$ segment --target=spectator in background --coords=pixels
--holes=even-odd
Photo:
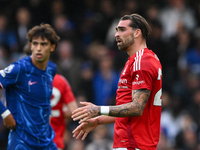
[[[158,21],[160,20],[155,19],[151,19],[149,22],[152,29],[152,33],[154,34],[149,35],[149,37],[147,39],[147,44],[149,48],[150,49],[151,49],[156,53],[160,60],[163,67],[163,73],[164,75],[166,71],[165,70],[168,64],[165,63],[167,63],[166,60],[166,52],[168,51],[166,47],[167,46],[165,42],[163,41],[161,37],[162,35],[162,26],[160,22]],[[164,78],[163,81],[165,81]],[[167,80],[166,82],[168,82]]]
[[[52,15],[52,18],[54,18],[59,15],[61,14],[65,14],[65,5],[63,1],[61,0],[53,0],[51,4],[51,7],[50,7]]]
[[[69,147],[65,150],[85,150],[85,142],[81,140],[73,140],[69,143]]]
[[[11,61],[8,55],[8,49],[7,51],[6,47],[2,46],[0,46],[0,70],[4,68],[9,65],[9,64]]]
[[[161,138],[166,138],[166,142],[169,147],[174,147],[175,145],[175,139],[178,134],[179,133],[181,129],[180,130],[179,119],[179,113],[177,114],[173,113],[174,109],[173,109],[175,106],[172,95],[167,91],[163,91],[162,100],[162,105],[161,122],[161,127],[162,133],[161,133],[163,137]],[[176,107],[176,109],[180,109],[179,107]],[[181,110],[177,110],[179,111]]]
[[[196,75],[200,76],[200,37],[197,37],[197,39],[195,43],[194,47],[192,47],[185,52],[183,57],[182,58],[180,65],[180,68],[178,69],[182,69],[181,70],[185,75],[186,77],[189,73],[198,74]]]
[[[71,39],[75,38],[76,34],[76,32],[75,23],[71,20],[70,19],[66,14],[56,14],[58,15],[54,16],[53,21],[53,25],[56,31],[61,38],[62,39],[70,38]]]
[[[82,60],[74,56],[74,52],[75,50],[73,45],[70,40],[65,40],[63,39],[59,44],[57,48],[58,56],[59,56],[59,60],[57,61],[58,73],[63,75],[69,82],[71,86],[73,93],[76,94],[77,89],[78,91],[78,87],[80,80],[80,75],[79,70],[80,72]]]
[[[114,8],[113,1],[111,0],[101,0],[99,4],[98,17],[98,21],[97,21],[93,31],[93,40],[99,41],[101,43],[105,43],[106,35],[108,28],[112,22],[114,18],[115,6]]]
[[[112,54],[112,53],[106,46],[102,44],[97,41],[93,41],[95,42],[92,42],[88,48],[86,50],[86,56],[88,60],[92,62],[94,70],[96,70],[98,67],[99,62],[101,58],[110,54]]]
[[[112,145],[113,141],[109,138],[108,133],[108,129],[106,125],[101,125],[94,129],[93,134],[92,132],[90,139],[91,137],[91,142],[89,143],[85,146],[85,150],[113,150],[112,147],[113,143]]]
[[[196,27],[197,23],[195,19],[195,15],[192,9],[187,5],[185,0],[167,0],[168,4],[165,8],[160,11],[159,15],[159,19],[163,27],[163,29],[162,36],[163,40],[167,41],[178,32],[179,28],[183,28],[183,27],[190,31]]]
[[[169,64],[165,67],[167,67],[166,72],[166,81],[169,80],[176,81],[173,87],[177,87],[176,88],[179,86],[180,91],[173,89],[175,94],[182,94],[180,90],[184,91],[184,89],[180,87],[184,85],[185,85],[186,78],[184,68],[183,70],[184,66],[181,64],[184,59],[185,55],[190,48],[191,50],[191,46],[195,43],[192,41],[195,41],[191,33],[187,30],[183,28],[184,29],[180,30],[179,31],[176,35],[171,38],[167,44],[167,50],[168,48],[165,58],[166,56],[166,63]],[[166,83],[166,86],[167,84],[169,89],[171,85],[170,85]]]
[[[182,85],[185,87],[181,90],[185,92],[183,93],[184,97],[187,97],[186,100],[188,104],[192,102],[190,100],[195,90],[197,90],[200,86],[200,49],[200,39],[198,36],[195,41],[195,45],[193,45],[193,47],[188,48],[187,51],[182,54],[182,58],[181,56],[178,63],[178,70],[179,68],[181,74]]]
[[[190,96],[189,100],[190,98],[190,104],[189,102],[186,108],[187,109],[189,114],[191,115],[194,120],[198,125],[200,127],[200,117],[199,119],[200,113],[200,88],[199,88],[195,90],[194,91],[192,96],[192,100]],[[199,135],[200,133],[200,129],[199,130]]]
[[[88,46],[92,43],[94,39],[94,34],[93,36],[94,29],[96,25],[99,20],[99,15],[97,11],[99,9],[97,9],[99,5],[99,1],[87,0],[84,1],[84,5],[85,6],[81,7],[85,9],[80,11],[82,11],[82,17],[77,17],[79,24],[79,34],[80,34],[79,38],[83,46],[83,47],[87,48],[87,46]],[[80,15],[79,13],[78,15]]]
[[[93,65],[92,62],[88,61],[86,62],[85,62],[81,65],[80,76],[80,82],[78,88],[79,86],[79,90],[77,91],[84,93],[87,98],[87,101],[92,102],[94,102],[94,92],[93,85],[92,85],[94,73],[93,69]]]
[[[175,147],[178,148],[182,148],[184,150],[196,150],[197,147],[200,140],[198,138],[199,134],[196,122],[194,122],[193,118],[187,113],[189,112],[185,112],[180,119],[180,124],[181,130],[177,136],[176,139],[176,143]]]
[[[151,21],[156,20],[158,20],[158,21],[159,23],[160,21],[158,19],[159,15],[159,8],[156,4],[152,4],[148,6],[146,12],[145,11],[145,15],[147,19],[147,22],[148,20],[151,24]]]
[[[28,8],[24,7],[21,7],[17,9],[16,14],[16,23],[15,30],[18,42],[18,51],[16,52],[20,53],[18,55],[22,54],[23,52],[23,48],[27,41],[26,36],[26,35],[28,31],[32,26],[31,19],[32,21],[31,17],[31,13]],[[17,57],[16,59],[18,59]]]
[[[16,53],[18,49],[18,44],[16,35],[13,29],[11,28],[9,28],[9,20],[6,15],[2,14],[0,14],[0,45],[1,45],[6,48],[7,52],[10,57]]]
[[[111,56],[107,55],[108,56],[103,56],[99,61],[98,67],[94,73],[93,83],[94,95],[94,104],[99,105],[108,105],[115,104],[115,100],[117,87],[120,75],[113,67],[113,60]]]

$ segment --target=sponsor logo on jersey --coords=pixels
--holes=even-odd
[[[32,85],[38,83],[36,82],[31,82],[31,80],[29,80],[28,83],[28,85]]]
[[[119,83],[127,83],[127,79],[121,79],[120,78]]]
[[[10,65],[4,69],[5,74],[6,73],[10,73],[15,65],[13,64]]]
[[[118,89],[127,89],[129,87],[127,86],[118,86]]]
[[[139,85],[146,82],[143,81],[143,80],[141,81],[133,82],[132,85]]]
[[[7,74],[3,71],[5,70],[0,70],[0,73],[2,77],[5,77],[6,75]]]

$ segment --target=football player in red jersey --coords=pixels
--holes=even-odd
[[[63,150],[65,147],[63,137],[64,139],[64,134],[66,126],[65,121],[65,116],[66,116],[63,110],[63,107],[66,105],[69,111],[66,111],[71,114],[67,114],[67,116],[71,116],[72,111],[76,109],[77,107],[76,99],[75,98],[70,86],[68,82],[62,75],[56,74],[53,81],[53,89],[51,101],[51,116],[51,125],[53,128],[55,132],[55,136],[54,141],[56,144],[59,150]]]
[[[161,110],[162,94],[162,67],[158,58],[155,53],[148,49],[146,43],[146,37],[150,34],[151,28],[145,19],[138,14],[132,14],[130,15],[126,15],[121,18],[116,28],[116,34],[115,34],[117,45],[119,49],[128,53],[129,57],[121,74],[118,85],[116,100],[116,106],[97,106],[88,102],[82,102],[82,104],[86,106],[76,109],[73,113],[72,118],[75,120],[79,120],[80,125],[73,131],[73,137],[85,139],[89,132],[95,128],[98,125],[102,124],[115,123],[114,130],[114,137],[113,150],[136,150],[140,149],[145,150],[156,150],[159,139]]]

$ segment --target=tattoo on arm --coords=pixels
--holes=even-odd
[[[99,106],[95,106],[91,105],[91,106],[87,108],[88,112],[88,115],[92,117],[96,117],[96,116],[100,115],[100,107]]]
[[[146,89],[141,89],[139,90],[133,90],[132,93],[132,102],[125,104],[117,106],[110,106],[110,109],[109,116],[120,117],[126,117],[137,116],[141,116],[148,100],[149,96],[151,91]]]

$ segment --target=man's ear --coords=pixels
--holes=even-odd
[[[51,51],[52,53],[55,49],[56,48],[56,44],[52,44],[51,47]]]
[[[141,29],[136,29],[134,33],[134,37],[136,38],[140,36],[141,35],[142,35]]]
[[[31,45],[32,47],[32,42],[29,43],[30,49],[32,51]]]

